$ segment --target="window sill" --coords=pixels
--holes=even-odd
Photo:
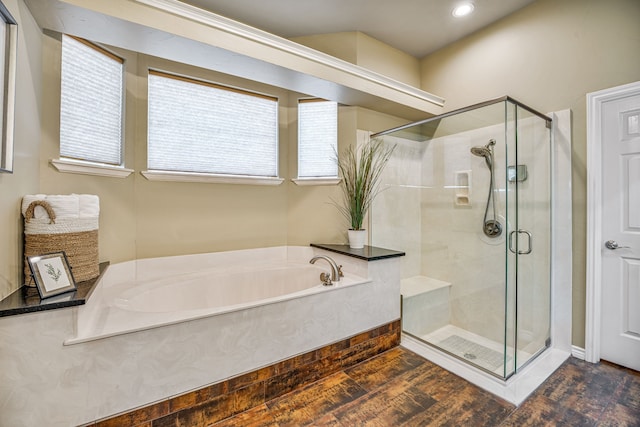
[[[164,171],[147,170],[140,173],[147,179],[151,181],[164,181],[187,182],[215,183],[228,184],[261,185],[276,186],[282,183],[284,179],[276,177],[263,177],[244,175],[228,175],[188,172]]]
[[[134,170],[118,166],[98,164],[96,163],[76,161],[64,159],[51,159],[50,162],[57,171],[65,173],[72,173],[98,176],[102,176],[120,178],[125,178],[135,171]]]
[[[342,179],[338,177],[334,178],[298,178],[290,180],[296,184],[296,185],[301,186],[320,186],[324,185],[326,186],[331,185],[335,185],[341,182]]]

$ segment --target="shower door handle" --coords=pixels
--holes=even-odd
[[[510,232],[509,237],[509,243],[508,241],[510,251],[515,254],[516,253],[520,255],[529,254],[532,252],[532,236],[530,232],[526,230],[518,229],[520,230],[515,230]],[[513,237],[515,233],[521,234],[525,234],[527,237],[527,250],[523,251],[518,250],[517,253],[513,248]]]

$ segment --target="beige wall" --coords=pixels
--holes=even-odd
[[[290,39],[295,42],[354,64],[357,64],[358,56],[358,41],[357,32],[341,32],[337,33],[333,33],[295,37]]]
[[[586,93],[640,80],[640,24],[640,3],[636,0],[540,0],[493,25],[430,55],[422,60],[422,89],[440,94],[447,100],[446,109],[451,110],[504,95],[509,95],[542,112],[549,112],[570,108],[573,112],[573,260],[573,344],[584,348],[586,249]]]
[[[419,60],[412,56],[379,41],[363,33],[358,32],[358,49],[357,64],[363,67],[416,87],[420,87],[420,64]]]
[[[292,38],[293,41],[323,52],[397,80],[416,87],[420,87],[420,64],[419,60],[406,53],[379,41],[361,32],[341,32]]]
[[[14,174],[0,173],[0,300],[22,285],[22,219],[20,213],[20,206],[22,195],[38,191],[38,164],[40,137],[41,72],[42,64],[40,31],[23,2],[19,0],[2,0],[18,24],[18,45],[15,114],[14,163]]]

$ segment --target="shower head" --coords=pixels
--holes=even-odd
[[[471,148],[470,151],[473,155],[480,157],[484,157],[488,167],[491,168],[492,164],[493,156],[493,151],[491,147],[495,145],[496,141],[494,139],[490,139],[488,143],[484,146],[476,146]]]
[[[483,157],[488,158],[491,154],[491,153],[490,149],[486,146],[475,146],[477,147],[472,147],[470,150],[472,154],[479,157]]]

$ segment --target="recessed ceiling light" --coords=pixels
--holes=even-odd
[[[471,3],[464,3],[457,6],[453,9],[452,14],[455,17],[462,17],[470,14],[474,9],[474,5]]]

